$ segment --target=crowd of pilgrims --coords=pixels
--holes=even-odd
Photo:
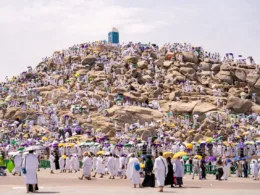
[[[114,104],[125,107],[132,106],[148,107],[163,112],[159,102],[164,98],[163,94],[153,101],[136,102],[121,94],[114,95],[114,101],[107,99],[98,99],[92,94],[97,94],[102,90],[97,87],[93,88],[92,77],[89,73],[82,75],[75,75],[80,64],[75,63],[69,64],[64,63],[66,56],[86,56],[88,52],[95,57],[97,61],[104,64],[104,74],[112,76],[113,80],[104,79],[103,84],[107,94],[111,94],[111,85],[119,88],[127,86],[128,81],[125,75],[126,71],[123,67],[119,73],[115,73],[115,65],[120,64],[125,56],[135,55],[136,51],[152,50],[159,56],[169,52],[178,52],[178,61],[183,61],[181,52],[192,52],[200,57],[208,58],[216,63],[221,62],[235,62],[254,67],[249,74],[259,74],[259,67],[255,63],[253,57],[244,58],[240,55],[236,58],[233,53],[228,53],[221,59],[220,54],[207,52],[201,47],[194,47],[190,44],[184,43],[165,44],[161,49],[155,44],[128,43],[115,46],[113,52],[117,56],[116,60],[108,59],[107,55],[98,56],[88,48],[96,46],[109,46],[109,43],[101,42],[96,42],[76,45],[60,52],[56,52],[50,57],[43,58],[41,63],[35,69],[29,66],[27,71],[11,78],[6,77],[4,82],[0,83],[1,110],[5,116],[7,109],[20,108],[25,113],[31,109],[38,113],[36,120],[22,120],[18,118],[14,120],[2,120],[0,124],[2,128],[0,132],[1,150],[7,154],[11,151],[15,151],[21,146],[35,145],[41,139],[38,134],[43,134],[60,142],[65,142],[69,138],[75,135],[81,135],[85,133],[92,137],[104,137],[104,134],[91,127],[92,120],[91,116],[93,107],[105,116],[109,115],[107,109],[111,108]],[[169,143],[167,136],[171,137],[178,131],[187,132],[193,129],[199,132],[201,125],[196,114],[192,116],[178,115],[170,107],[161,121],[150,121],[142,124],[138,121],[132,124],[124,124],[124,128],[121,133],[117,135],[120,139],[120,143],[137,139],[137,135],[133,133],[130,139],[125,135],[135,129],[152,126],[158,128],[158,135],[159,147],[147,143],[152,157],[164,151],[171,151],[175,153],[179,151],[187,151],[186,145],[174,140]],[[224,144],[221,139],[217,144],[213,144],[211,149],[204,146],[205,155],[225,156],[238,157],[242,148],[238,145],[232,147],[230,143],[236,140],[239,135],[239,124],[250,125],[249,133],[243,136],[241,142],[251,141],[254,136],[260,134],[260,113],[244,113],[237,115],[233,115],[230,110],[226,108],[226,103],[220,99],[225,91],[221,88],[213,88],[213,95],[217,97],[217,106],[222,108],[226,113],[226,118],[221,112],[207,113],[205,117],[217,122],[216,131],[226,127],[226,123],[231,123],[231,133],[228,139],[228,144]],[[124,162],[122,154],[114,152],[112,156],[104,157],[100,155],[94,157],[87,152],[92,152],[95,156],[97,151],[87,151],[77,145],[77,152],[71,152],[72,148],[61,148],[59,152],[59,161],[50,154],[50,161],[58,163],[63,173],[66,169],[69,172],[78,170],[78,158],[92,159],[83,163],[84,167],[90,166],[100,174],[105,175],[105,166],[112,162],[118,162],[113,165],[118,170],[128,166]],[[145,86],[160,88],[162,83],[159,78],[166,74],[166,70],[154,64],[149,53],[147,56],[142,56],[143,59],[150,59],[149,69],[155,74],[155,80],[151,82],[146,82]],[[46,103],[38,87],[64,87],[64,90],[52,91],[48,101],[60,96],[65,97],[56,103]],[[188,80],[180,83],[184,93],[199,92],[204,95],[206,90],[203,86]],[[176,159],[173,164],[174,170],[166,165],[170,165],[170,160],[162,159],[157,163],[162,166],[161,161],[165,163],[168,173],[172,175],[172,170],[182,178],[184,161]],[[256,154],[260,155],[260,147],[256,144],[245,145],[243,149],[248,157]],[[87,132],[77,119],[77,114],[83,114],[87,116],[87,121],[90,125]],[[152,164],[152,158],[148,156],[145,176],[151,176]],[[164,135],[164,123],[175,123],[169,135]],[[249,94],[246,87],[244,93],[240,95],[242,99],[250,98],[255,102],[256,94]],[[74,116],[68,116],[62,117],[58,116],[58,110],[69,109]],[[128,165],[138,160],[135,148]],[[47,64],[50,59],[60,68],[53,69]],[[76,77],[76,88],[71,88],[70,79]],[[199,146],[188,152],[192,155],[198,154]],[[110,177],[114,178],[117,171],[110,170]],[[73,92],[75,97],[68,97],[67,92]],[[130,178],[138,175],[133,169]],[[88,105],[83,103],[82,97],[87,98]],[[130,64],[129,69],[135,69],[136,64]],[[42,71],[46,73],[46,78],[38,73]],[[36,131],[35,124],[43,127]],[[177,183],[181,185],[181,180],[177,178]],[[134,184],[140,184],[138,178]],[[160,169],[155,162],[155,169]],[[142,92],[137,86],[137,92]],[[67,158],[61,158],[66,154]],[[214,138],[218,139],[217,133]],[[118,125],[115,121],[116,129]],[[15,142],[20,144],[11,144]]]
[[[217,169],[216,178],[218,180],[227,180],[231,175],[232,167],[236,167],[236,176],[247,178],[252,176],[254,180],[258,180],[260,175],[260,160],[253,160],[249,163],[246,159],[233,161],[225,157],[222,157],[206,160],[203,156],[201,160],[197,156],[184,159],[180,156],[174,159],[170,156],[164,155],[163,152],[158,152],[156,156],[148,155],[142,155],[141,157],[137,157],[133,152],[128,155],[123,154],[119,156],[115,154],[104,152],[95,155],[91,152],[84,152],[82,157],[75,155],[64,155],[60,156],[58,152],[54,150],[49,157],[51,174],[54,174],[58,169],[62,175],[63,174],[77,172],[82,170],[82,175],[78,179],[83,180],[84,178],[88,180],[99,176],[99,178],[107,177],[112,180],[116,178],[125,179],[130,179],[134,187],[156,187],[156,181],[160,192],[163,192],[163,187],[168,185],[172,187],[178,186],[182,188],[185,165],[192,165],[193,169],[192,176],[193,180],[197,175],[200,180],[206,180],[206,169],[207,165],[216,165],[209,169]],[[12,173],[15,177],[16,173],[21,176],[22,169],[24,168],[31,169],[26,166],[35,167],[35,175],[39,164],[37,156],[42,152],[39,151],[29,151],[29,154],[23,155],[19,154],[15,155],[14,159],[9,159],[14,161],[15,167]],[[26,181],[33,182],[31,184],[38,184],[38,179],[35,180],[29,170],[25,175]],[[80,161],[82,161],[82,167],[80,167]],[[0,157],[0,167],[2,166]],[[251,176],[249,176],[249,168],[250,172]]]

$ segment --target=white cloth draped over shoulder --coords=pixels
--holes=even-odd
[[[38,183],[37,178],[37,171],[39,163],[37,157],[33,154],[28,154],[25,158],[23,162],[23,163],[22,167],[26,169],[25,179],[25,183],[28,184],[36,184]]]
[[[139,160],[138,159],[134,157],[135,158],[130,158],[129,162],[127,166],[126,174],[129,179],[133,181],[132,182],[134,185],[141,184],[140,171],[141,170],[137,171],[135,168],[135,164],[138,164],[136,163],[140,164]]]
[[[153,169],[154,169],[157,180],[158,187],[159,186],[164,186],[165,182],[165,179],[167,175],[168,171],[168,166],[167,162],[165,158],[160,156],[161,157],[156,158],[155,161]]]

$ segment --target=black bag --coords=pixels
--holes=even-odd
[[[25,159],[25,168],[22,168],[22,172],[25,176],[26,172],[27,174],[26,169],[26,157]]]

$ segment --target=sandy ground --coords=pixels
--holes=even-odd
[[[48,170],[42,170],[38,174],[39,183],[40,189],[38,194],[55,194],[70,195],[91,194],[95,195],[102,194],[111,195],[116,193],[119,194],[129,195],[138,194],[138,195],[147,194],[151,195],[157,193],[158,189],[154,188],[150,188],[134,189],[130,180],[122,180],[118,178],[114,180],[109,180],[107,175],[102,179],[98,177],[91,180],[92,181],[84,180],[79,180],[78,178],[81,174],[81,172],[73,173],[60,173],[56,170],[55,174],[50,174]],[[255,181],[251,178],[238,178],[234,176],[230,177],[228,181],[216,181],[214,175],[208,175],[207,180],[200,181],[197,176],[193,181],[190,175],[185,175],[183,188],[175,188],[165,187],[165,193],[178,193],[190,195],[198,194],[203,195],[220,195],[223,193],[230,195],[244,195],[249,192],[252,193],[260,192],[260,181]],[[24,177],[14,176],[9,174],[5,177],[0,177],[0,194],[7,195],[25,194]]]

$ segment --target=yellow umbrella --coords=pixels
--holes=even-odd
[[[59,143],[58,146],[59,147],[63,147],[65,145],[63,143]]]
[[[225,141],[222,143],[226,146],[228,146],[228,142],[226,141]]]
[[[105,151],[100,151],[96,153],[99,155],[105,154]]]
[[[186,147],[189,149],[193,149],[193,144],[189,143],[189,145],[188,143]]]
[[[75,145],[75,143],[69,143],[70,148],[71,147],[74,147]]]
[[[44,141],[48,141],[48,138],[46,137],[42,137],[43,142]]]
[[[164,158],[168,158],[168,157],[172,158],[173,154],[172,152],[164,152],[163,155]]]
[[[196,158],[200,160],[202,159],[202,156],[201,155],[197,155],[193,157]]]
[[[185,152],[178,152],[174,154],[173,158],[175,159],[179,157],[181,157],[187,155],[187,153]]]
[[[83,135],[75,135],[72,137],[79,138]]]
[[[26,134],[22,137],[27,138],[28,138],[28,135]]]

